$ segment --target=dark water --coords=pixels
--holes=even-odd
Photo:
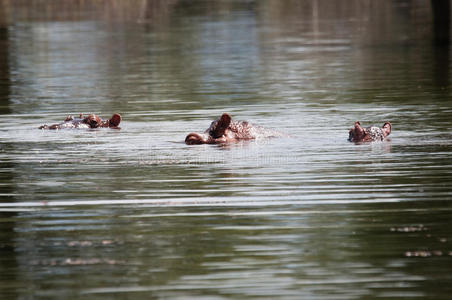
[[[0,2],[0,299],[88,298],[93,299],[448,299],[452,290],[452,105],[449,47],[433,47],[430,1],[172,1],[136,1]],[[186,133],[203,130],[224,111],[235,117],[288,133],[292,137],[239,143],[227,146],[188,146],[183,143]],[[97,113],[106,118],[115,112],[123,114],[122,130],[39,131],[38,125],[55,123],[79,113]],[[348,130],[357,119],[366,125],[393,122],[391,140],[380,143],[357,145],[347,142]]]

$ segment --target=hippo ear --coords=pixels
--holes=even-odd
[[[119,114],[115,114],[110,118],[109,123],[109,127],[117,127],[120,123],[122,119],[120,115]]]
[[[361,126],[360,122],[358,121],[356,121],[355,124],[354,130],[355,134],[361,134],[365,131],[364,130]]]
[[[390,122],[385,122],[383,126],[382,127],[383,131],[385,135],[386,136],[390,134],[392,130],[392,126]]]
[[[218,138],[222,136],[223,136],[226,130],[229,126],[231,122],[232,119],[230,115],[226,113],[224,113],[220,118],[220,119],[216,121],[211,131],[210,132],[210,136],[211,134],[214,138]]]
[[[230,115],[226,113],[225,113],[220,117],[218,126],[225,129],[229,126],[232,119]]]
[[[356,121],[355,124],[354,128],[352,128],[349,132],[349,141],[357,142],[362,140],[365,135],[365,131],[364,130],[361,126],[359,121]]]

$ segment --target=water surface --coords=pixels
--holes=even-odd
[[[430,3],[378,1],[362,2],[298,1],[149,1],[80,3],[70,0],[61,5],[44,2],[32,7],[5,1],[1,3],[0,99],[0,295],[6,299],[51,298],[266,299],[448,299],[451,291],[452,247],[451,229],[452,135],[449,48],[432,47]],[[183,143],[186,133],[205,130],[222,112],[291,135],[283,138],[252,141],[223,146],[213,145],[189,146]],[[117,112],[123,116],[122,129],[43,131],[36,127],[61,121],[69,114],[97,113],[106,118]],[[393,123],[393,132],[387,142],[357,145],[347,142],[348,130],[358,119],[365,125]]]

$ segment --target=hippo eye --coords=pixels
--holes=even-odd
[[[214,130],[210,130],[209,133],[209,135],[216,138],[215,133],[215,131]]]
[[[97,127],[98,123],[97,121],[93,120],[91,120],[90,123],[91,127]]]

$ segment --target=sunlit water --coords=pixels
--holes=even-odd
[[[421,8],[388,5],[381,7],[383,16],[394,10],[391,20],[374,17],[395,29],[391,38],[368,24],[365,17],[343,14],[327,5],[280,7],[279,1],[258,4],[226,1],[196,2],[186,5],[171,1],[159,18],[138,16],[118,20],[76,13],[76,20],[40,19],[23,13],[28,9],[13,6],[3,43],[7,63],[2,72],[0,131],[0,299],[58,298],[235,299],[325,299],[414,298],[449,299],[452,264],[452,156],[452,102],[449,79],[449,49],[434,49],[429,41],[404,32],[410,22],[400,10]],[[186,133],[204,130],[225,111],[234,117],[286,133],[291,136],[225,145],[188,146],[183,143]],[[117,111],[124,117],[120,129],[45,131],[37,129],[40,125],[58,123],[69,114],[98,113],[105,119]],[[393,122],[393,132],[387,142],[357,145],[347,142],[348,130],[358,119],[365,125]],[[82,11],[95,8],[76,7]]]

